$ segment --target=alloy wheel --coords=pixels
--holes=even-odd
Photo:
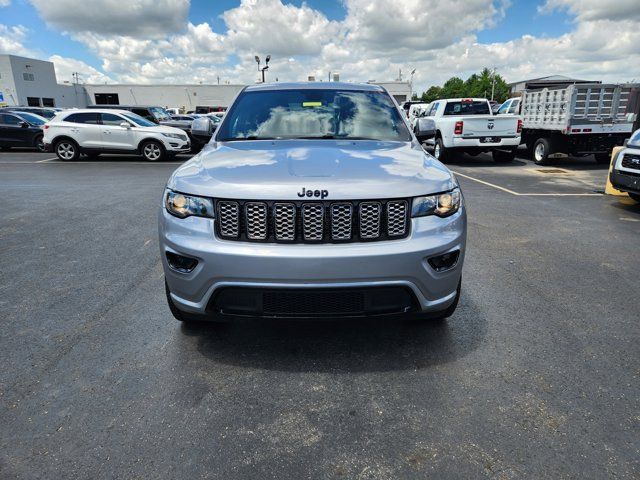
[[[66,142],[61,142],[57,148],[57,152],[58,156],[64,160],[70,160],[74,158],[75,154],[75,150],[74,146],[70,143]]]
[[[150,143],[144,146],[143,153],[147,160],[154,161],[158,160],[161,156],[161,150],[159,146],[153,143]]]

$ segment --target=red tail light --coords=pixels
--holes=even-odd
[[[461,135],[463,132],[463,121],[457,121],[455,124],[454,130],[454,134],[459,135]]]
[[[518,119],[517,126],[517,133],[521,133],[522,132],[522,128],[523,124],[522,120]]]

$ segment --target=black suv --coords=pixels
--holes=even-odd
[[[8,111],[0,111],[0,149],[5,150],[14,147],[30,147],[35,148],[39,151],[44,152],[43,135],[43,126],[45,122],[42,118],[28,112]]]

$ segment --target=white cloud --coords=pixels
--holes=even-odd
[[[607,81],[622,81],[640,78],[640,34],[637,25],[640,14],[640,2],[628,0],[605,2],[598,0],[549,0],[538,10],[543,14],[560,9],[568,12],[574,21],[568,34],[541,36],[526,35],[504,42],[478,43],[477,33],[499,24],[510,2],[505,0],[343,0],[347,15],[340,21],[331,21],[321,12],[304,3],[300,6],[284,4],[282,0],[241,0],[240,5],[221,14],[227,32],[215,32],[210,23],[191,24],[186,18],[189,0],[172,1],[130,0],[124,9],[120,0],[83,0],[89,7],[76,0],[31,0],[47,23],[68,32],[69,36],[85,45],[102,63],[102,72],[77,65],[73,70],[88,72],[87,79],[107,77],[119,82],[140,83],[216,83],[219,79],[236,83],[253,83],[259,77],[253,55],[273,55],[266,78],[279,81],[305,80],[309,74],[325,80],[330,71],[340,72],[341,79],[355,81],[395,79],[402,68],[406,79],[411,69],[416,68],[414,84],[419,91],[456,75],[464,78],[484,67],[495,67],[509,81],[555,73]],[[12,49],[6,46],[8,35],[0,35],[0,48]],[[24,31],[16,47],[24,45]]]
[[[7,7],[11,4],[11,0],[0,0],[0,8],[3,7]]]
[[[24,46],[24,43],[27,37],[28,30],[23,25],[11,26],[0,24],[0,53],[27,56],[32,56],[36,54],[30,49]]]
[[[52,55],[48,60],[54,63],[56,75],[58,82],[72,82],[74,73],[79,73],[81,82],[88,83],[98,83],[113,82],[113,80],[93,67],[79,60],[62,57],[58,55]]]
[[[238,50],[267,52],[276,55],[284,56],[293,55],[313,55],[319,53],[322,47],[326,43],[338,33],[338,24],[328,20],[324,14],[309,7],[303,3],[300,8],[293,5],[285,5],[279,0],[242,0],[239,7],[224,12],[223,18],[228,28],[227,37],[234,48]]]
[[[91,32],[97,34],[110,34],[136,36],[142,35],[159,38],[169,33],[178,31],[184,27],[190,4],[189,0],[125,0],[30,0],[40,15],[48,25],[69,32]]]

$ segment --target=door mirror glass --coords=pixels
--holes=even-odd
[[[435,121],[430,118],[419,118],[416,125],[416,136],[420,142],[435,137],[436,133],[436,128]]]
[[[194,120],[191,125],[191,132],[192,136],[197,137],[203,141],[208,141],[211,137],[213,133],[213,122],[209,118],[205,117],[201,117]]]

